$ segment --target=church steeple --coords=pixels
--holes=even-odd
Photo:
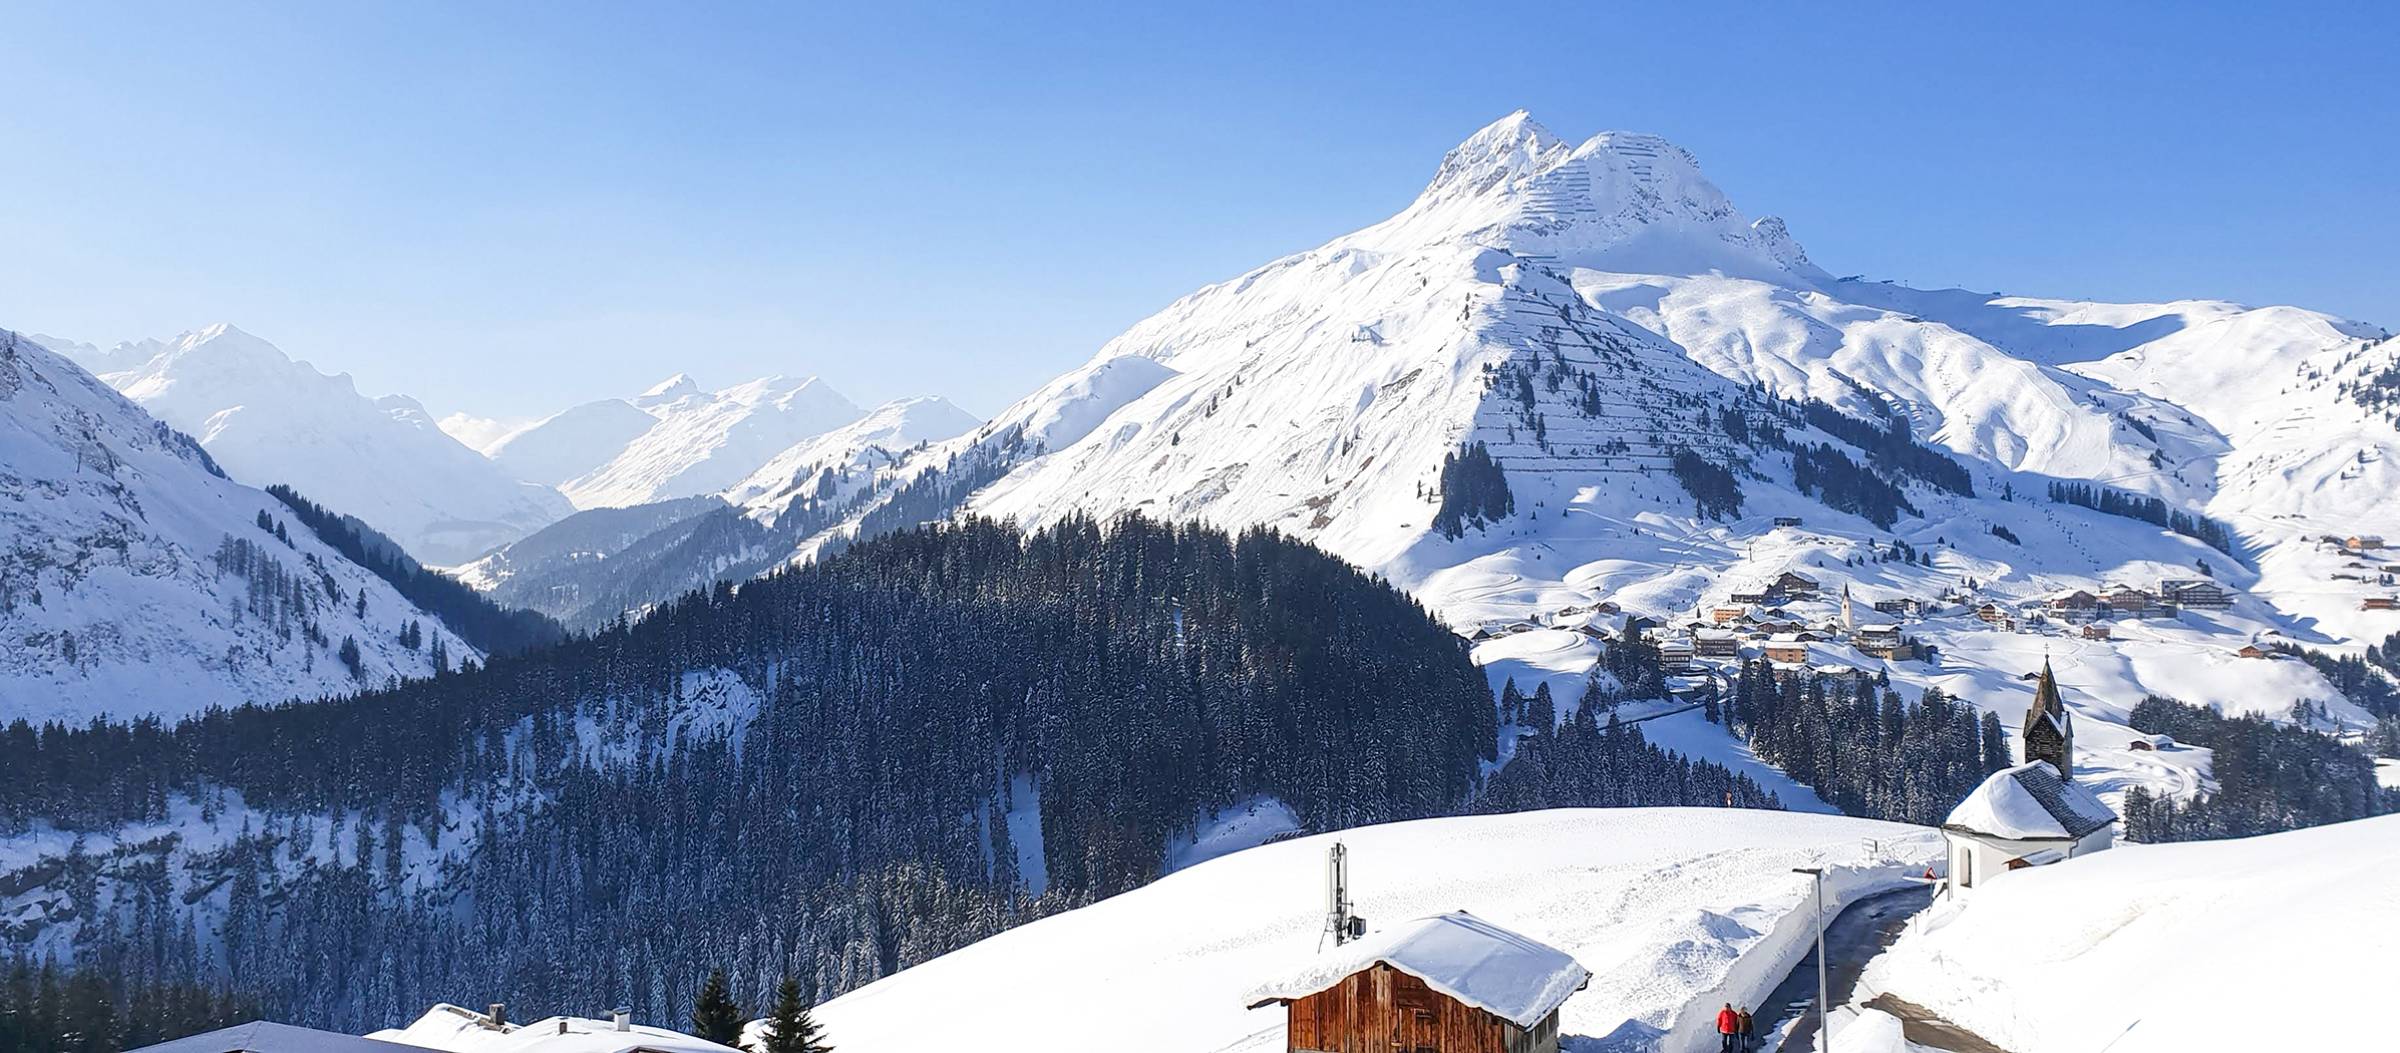
[[[2022,736],[2025,761],[2045,760],[2057,768],[2063,780],[2072,780],[2073,731],[2071,715],[2064,705],[2056,684],[2049,660],[2046,656],[2037,682],[2034,700],[2027,710]]]
[[[1855,632],[1856,628],[1850,585],[1845,581],[1842,597],[1841,613],[1844,629],[1850,632]]]

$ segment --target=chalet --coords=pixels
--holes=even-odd
[[[1763,651],[1765,659],[1770,662],[1789,664],[1806,664],[1810,658],[1808,642],[1792,634],[1779,634],[1770,638]]]
[[[1786,571],[1771,584],[1771,590],[1780,591],[1792,597],[1807,598],[1815,596],[1819,586],[1816,580],[1795,572]]]
[[[2107,624],[2095,622],[2081,626],[2080,637],[2089,640],[2106,641],[2111,639],[2111,630]]]
[[[1592,974],[1567,953],[1460,911],[1417,920],[1392,932],[1373,935],[1316,958],[1292,976],[1259,987],[1249,998],[1250,1009],[1279,1004],[1286,1009],[1286,1053],[1557,1053],[1560,1047],[1559,1008],[1588,982]]]
[[[2361,610],[2400,610],[2400,600],[2390,596],[2371,596],[2361,599]]]
[[[2065,860],[2112,847],[2117,816],[2086,787],[2066,777],[2046,760],[2033,760],[1992,774],[1948,815],[1941,828],[1949,850],[1948,888],[1955,894],[1978,886],[2010,871]]]
[[[2247,644],[2236,652],[2237,656],[2246,659],[2267,659],[2273,657],[2273,652],[2253,644]]]
[[[2175,744],[2171,736],[2160,734],[2137,736],[2128,743],[2127,749],[2137,751],[2158,751],[2173,748]]]
[[[1797,527],[1802,525],[1802,518],[1797,516],[1779,516],[1773,518],[1773,526],[1780,527]]]
[[[1729,630],[1713,629],[1703,629],[1693,633],[1692,642],[1695,655],[1701,658],[1737,658],[1739,641],[1735,632]]]
[[[2223,609],[2232,606],[2232,596],[2219,585],[2205,579],[2169,579],[2161,581],[2160,594],[2162,601],[2186,608],[2203,609]]]
[[[1993,602],[1987,602],[1976,608],[1975,614],[1977,618],[1987,623],[2004,627],[2013,623],[2013,618],[2008,610]]]
[[[1747,608],[1743,606],[1718,606],[1711,609],[1710,616],[1714,623],[1721,625],[1734,622],[1742,618],[1747,612]]]
[[[2385,542],[2382,537],[2373,535],[2353,535],[2343,539],[2344,547],[2354,551],[2367,551],[2385,548]]]
[[[1744,605],[1761,605],[1778,604],[1784,601],[1785,596],[1770,585],[1744,585],[1729,593],[1728,600],[1731,604]]]

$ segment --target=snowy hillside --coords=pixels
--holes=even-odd
[[[719,492],[738,483],[771,458],[795,444],[859,419],[859,408],[815,378],[767,377],[713,392],[702,391],[690,377],[678,374],[631,400],[605,400],[571,409],[519,432],[492,452],[500,463],[520,462],[545,474],[576,473],[559,481],[560,488],[579,508],[618,507]]]
[[[201,446],[160,422],[66,359],[0,330],[0,721],[190,714],[209,706],[343,693],[398,677],[428,676],[438,650],[455,663],[475,652],[373,575],[322,544],[274,497],[226,478]],[[424,633],[413,648],[400,642],[410,622]],[[355,647],[356,671],[344,663],[345,646]]]
[[[2387,816],[2253,838],[2163,845],[2133,845],[1996,879],[1956,903],[1938,903],[1868,970],[1864,985],[1934,1011],[2009,1049],[2147,1051],[2358,1048],[2387,1030],[2373,1012],[2400,978],[2400,888],[2390,877],[2400,865],[2400,817]]]
[[[2105,724],[2150,690],[2282,717],[2295,701],[2323,702],[2353,728],[2366,716],[2300,663],[2227,664],[2245,644],[2284,642],[2343,654],[2400,629],[2400,612],[2361,609],[2391,589],[2388,570],[2326,547],[2325,536],[2400,532],[2395,345],[2374,328],[2303,310],[2201,301],[2121,305],[1934,290],[1834,276],[1814,263],[1779,219],[1747,216],[1703,175],[1691,154],[1654,136],[1609,132],[1572,144],[1514,113],[1450,151],[1419,198],[1391,219],[1183,297],[970,435],[928,447],[887,474],[928,484],[877,495],[798,547],[799,556],[896,522],[969,511],[1038,523],[1125,511],[1275,529],[1312,541],[1411,590],[1462,633],[1609,604],[1677,627],[1746,586],[1795,570],[1822,579],[1825,601],[1853,583],[1872,600],[1922,600],[1902,630],[1939,649],[1938,660],[1870,660],[1842,645],[1823,651],[1914,688],[1938,684],[2009,718],[2022,710],[2022,676],[2045,649],[2074,652],[2086,693],[2069,696]],[[2063,593],[2198,577],[2234,591],[2229,610],[2187,609],[2094,641],[2064,619],[2034,620],[2011,634],[1970,614],[1986,601],[2010,610]],[[1487,650],[1495,676],[1538,675],[1571,699],[1600,651],[1567,634],[1537,655]],[[1445,490],[1444,463],[1471,443],[1487,448],[1508,500],[1481,507]],[[2207,780],[2206,758],[2130,758],[2124,778],[2184,794]],[[2056,482],[2107,490],[2116,504],[2156,499],[2152,522],[2054,499]],[[1837,613],[1825,602],[1794,609],[1816,626]],[[2094,743],[2130,740],[2122,724]]]
[[[888,1053],[937,1048],[1068,1053],[1109,1048],[1110,1036],[1141,1032],[1167,1053],[1283,1049],[1283,1010],[1245,1008],[1255,987],[1301,969],[1320,953],[1326,851],[1337,839],[1349,847],[1356,909],[1376,930],[1459,908],[1569,952],[1596,975],[1561,1010],[1564,1037],[1674,1053],[1716,1048],[1708,1028],[1721,1001],[1757,1002],[1805,952],[1810,885],[1792,866],[1828,866],[1828,910],[1854,896],[1897,885],[1940,853],[1939,838],[1921,828],[1835,817],[1708,809],[1608,809],[1551,811],[1416,821],[1287,840],[1212,859],[1132,892],[1011,930],[838,997],[816,1012],[830,1039],[849,1053]]]
[[[221,323],[168,341],[121,345],[108,352],[88,352],[88,345],[64,345],[63,352],[97,369],[110,369],[141,357],[141,362],[103,374],[103,379],[167,424],[193,435],[234,478],[258,487],[281,483],[368,523],[398,541],[415,557],[436,564],[457,563],[549,523],[572,509],[551,489],[510,476],[444,432],[421,406],[402,395],[373,399],[359,395],[347,374],[328,376],[251,335]]]

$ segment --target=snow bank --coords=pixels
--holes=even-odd
[[[1941,906],[1868,968],[1863,986],[1924,1006],[2008,1049],[2041,1050],[2354,1049],[2380,1026],[2360,1023],[2361,1007],[2381,1007],[2400,982],[2400,815],[2255,838],[2167,845],[2133,845],[1996,879],[1953,907]]]
[[[1154,1037],[1156,1051],[1280,1050],[1284,1031],[1281,1009],[1246,1010],[1244,997],[1317,953],[1325,851],[1338,838],[1350,847],[1356,909],[1375,929],[1459,909],[1569,953],[1595,976],[1561,1008],[1564,1034],[1611,1040],[1618,1049],[1680,1051],[1714,1047],[1703,1027],[1721,1000],[1758,1000],[1805,951],[1810,887],[1794,866],[1828,866],[1828,912],[1850,897],[1889,886],[1939,856],[1939,836],[1922,828],[1835,816],[1707,809],[1581,809],[1415,821],[1281,841],[1202,863],[1133,892],[1023,926],[834,999],[818,1015],[843,1053],[880,1053],[949,1048],[1056,1053],[1113,1048],[1129,1032]]]

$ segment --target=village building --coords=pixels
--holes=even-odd
[[[1796,527],[1802,525],[1802,518],[1798,516],[1777,516],[1772,519],[1773,526],[1780,527]]]
[[[2356,551],[2365,551],[2381,549],[2385,547],[2385,542],[2382,537],[2374,535],[2352,535],[2343,540],[2344,547]]]
[[[1976,617],[1986,623],[2006,628],[2014,625],[2014,620],[2009,611],[1995,603],[1987,602],[1980,605],[1975,612]]]
[[[2372,596],[2361,599],[2361,610],[2400,610],[2400,600],[2390,596]]]
[[[1810,658],[1809,642],[1792,634],[1779,634],[1770,638],[1763,649],[1763,655],[1767,661],[1784,664],[1806,664]]]
[[[1948,889],[1954,894],[1978,887],[2013,870],[2066,860],[2112,847],[2117,816],[2086,787],[2064,776],[2046,760],[2033,760],[1992,774],[1951,812],[1941,827],[1949,851]]]
[[[1786,571],[1773,581],[1770,587],[1772,591],[1779,591],[1791,597],[1804,598],[1814,597],[1818,591],[1818,582],[1814,579],[1798,573]]]
[[[2273,651],[2260,647],[2255,644],[2246,644],[2236,652],[2238,657],[2246,659],[2267,659],[2273,657]]]
[[[1745,606],[1716,606],[1710,612],[1711,620],[1715,623],[1721,625],[1734,622],[1742,618],[1749,612]]]
[[[2127,748],[2134,751],[2157,751],[2173,748],[2175,744],[2171,736],[2160,734],[2137,736],[2128,743]]]
[[[2080,630],[2081,637],[2088,640],[2107,641],[2111,639],[2111,629],[2107,624],[2094,622],[2082,626]]]
[[[1735,631],[1720,629],[1703,629],[1693,632],[1692,641],[1695,656],[1702,658],[1738,658],[1739,638]]]
[[[2219,585],[2205,579],[2169,579],[2161,581],[2160,594],[2162,601],[2186,608],[2203,609],[2223,609],[2232,606],[2232,595]]]
[[[2099,598],[2088,591],[2076,590],[2050,599],[2047,603],[2048,608],[2057,611],[2089,611],[2096,607]]]
[[[2156,602],[2156,596],[2136,587],[2124,585],[2112,585],[2102,593],[2101,599],[2114,612],[2120,614],[2140,614],[2149,610]]]
[[[1259,987],[1249,998],[1250,1009],[1279,1004],[1286,1009],[1286,1053],[1557,1053],[1560,1045],[1559,1010],[1593,975],[1569,954],[1461,911],[1420,919],[1391,932],[1372,935],[1322,956],[1295,974]]]
[[[1670,669],[1689,665],[1696,654],[1695,644],[1692,639],[1685,637],[1674,637],[1662,641],[1658,646],[1661,662]]]

